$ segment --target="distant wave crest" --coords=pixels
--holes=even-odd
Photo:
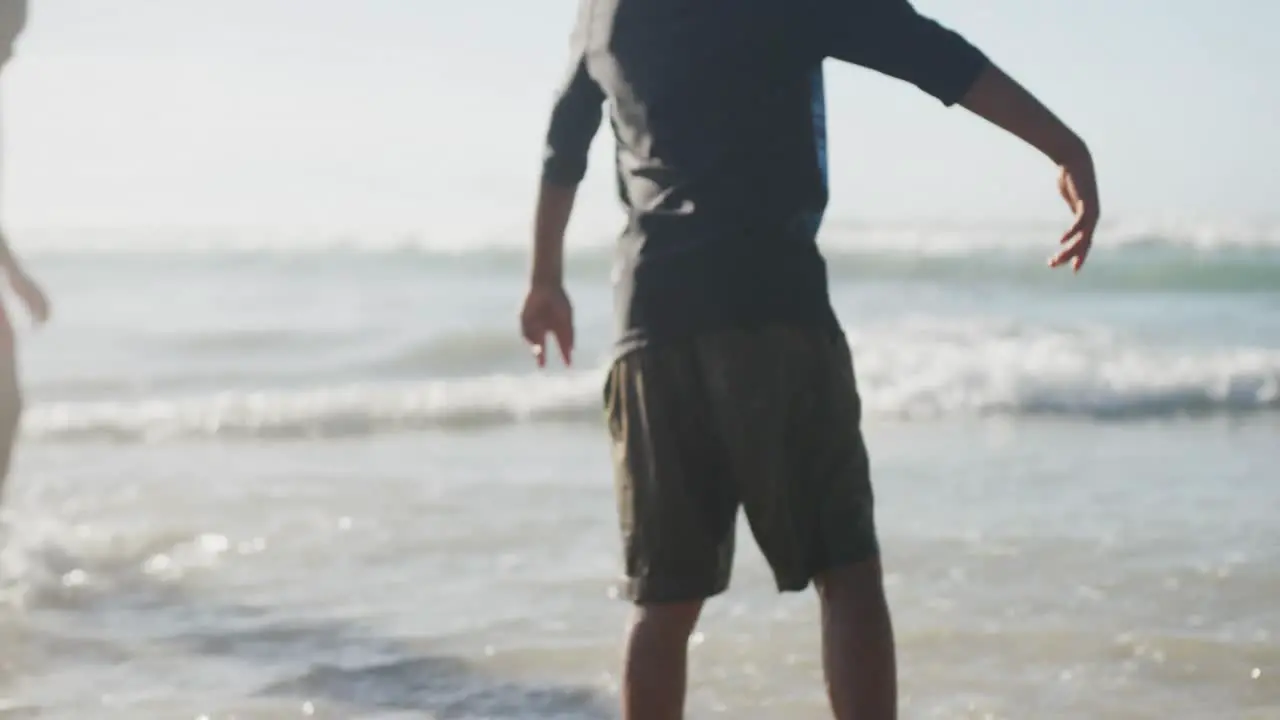
[[[480,236],[447,232],[391,231],[340,232],[315,230],[145,229],[60,230],[29,231],[18,235],[25,250],[40,254],[314,254],[337,253],[361,254],[412,253],[453,256],[523,254],[528,250],[526,230],[517,225],[507,230],[489,231]],[[1053,243],[1066,226],[1061,223],[888,223],[870,224],[835,221],[826,224],[821,241],[829,254],[859,253],[896,253],[931,256],[985,253],[995,250],[1037,248]],[[1280,221],[1228,224],[1158,223],[1115,223],[1104,225],[1098,233],[1099,247],[1183,248],[1204,252],[1228,249],[1280,250]],[[611,228],[589,233],[575,233],[570,244],[577,253],[587,255],[612,249],[615,233]]]
[[[523,273],[527,262],[527,239],[522,229],[459,240],[420,233],[319,233],[213,232],[42,233],[28,238],[32,254],[60,260],[102,262],[143,258],[158,262],[196,262],[208,265],[214,257],[223,265],[302,262],[326,264],[332,258],[359,268],[409,267],[416,272],[464,272],[505,275]],[[1055,251],[1061,227],[1055,225],[987,226],[872,226],[832,223],[824,231],[820,243],[834,281],[895,280],[959,283],[1043,284],[1064,281],[1066,274],[1051,275],[1041,271],[1048,256]],[[1089,270],[1069,285],[1074,288],[1087,289],[1280,292],[1280,225],[1243,225],[1235,227],[1155,226],[1113,226],[1098,234]],[[609,233],[573,235],[566,257],[571,272],[605,281],[613,261],[613,239]]]

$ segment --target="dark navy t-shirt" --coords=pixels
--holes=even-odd
[[[544,182],[574,187],[585,175],[588,149],[607,108],[616,139],[617,192],[628,212],[628,223],[619,240],[614,274],[619,351],[653,340],[771,322],[836,326],[828,295],[825,265],[815,240],[828,199],[823,59],[837,58],[910,82],[949,106],[961,99],[988,62],[982,53],[957,34],[918,14],[907,0],[582,0],[573,41],[573,61],[552,113],[543,170]]]

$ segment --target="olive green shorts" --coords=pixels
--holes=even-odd
[[[779,325],[705,335],[682,341],[647,345],[626,354],[614,362],[605,385],[605,408],[613,450],[628,599],[643,604],[701,600],[723,592],[729,585],[738,510],[743,508],[753,534],[771,568],[780,591],[803,591],[815,577],[830,569],[871,559],[878,554],[868,457],[860,428],[861,408],[848,347],[840,331]]]

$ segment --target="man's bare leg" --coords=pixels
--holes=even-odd
[[[628,632],[625,654],[622,688],[623,720],[682,720],[686,692],[688,644],[701,610],[702,601],[692,602],[648,605],[637,607]]]
[[[837,720],[896,720],[897,690],[895,647],[890,613],[884,591],[881,566],[878,558],[826,572],[817,581],[821,605],[824,667],[830,703]]]

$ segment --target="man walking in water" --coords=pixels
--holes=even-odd
[[[882,580],[866,449],[860,431],[861,408],[848,347],[828,298],[826,268],[815,239],[828,198],[822,61],[834,57],[907,81],[947,105],[959,104],[1038,149],[1059,167],[1059,188],[1075,218],[1048,265],[1082,267],[1100,214],[1092,160],[1084,143],[1049,111],[959,35],[918,14],[906,0],[583,0],[573,41],[573,61],[551,117],[537,210],[531,282],[520,321],[539,363],[546,364],[551,334],[568,362],[575,342],[571,306],[562,283],[563,236],[605,104],[617,139],[617,185],[630,217],[618,243],[616,263],[616,355],[605,388],[606,415],[613,444],[628,596],[637,608],[628,638],[621,693],[625,719],[672,720],[683,715],[687,644],[705,600],[727,589],[739,506],[782,591],[801,591],[814,582],[821,600],[824,664],[830,702],[837,718],[881,720],[897,717],[895,645]]]
[[[21,394],[19,385],[14,331],[4,306],[0,303],[0,494],[2,494],[10,467],[11,457],[19,426],[22,408]],[[14,292],[24,303],[35,321],[40,324],[48,318],[49,303],[42,290],[25,270],[10,248],[4,232],[0,229],[0,267]],[[13,44],[25,25],[27,14],[27,0],[0,0],[0,79],[12,55]]]

